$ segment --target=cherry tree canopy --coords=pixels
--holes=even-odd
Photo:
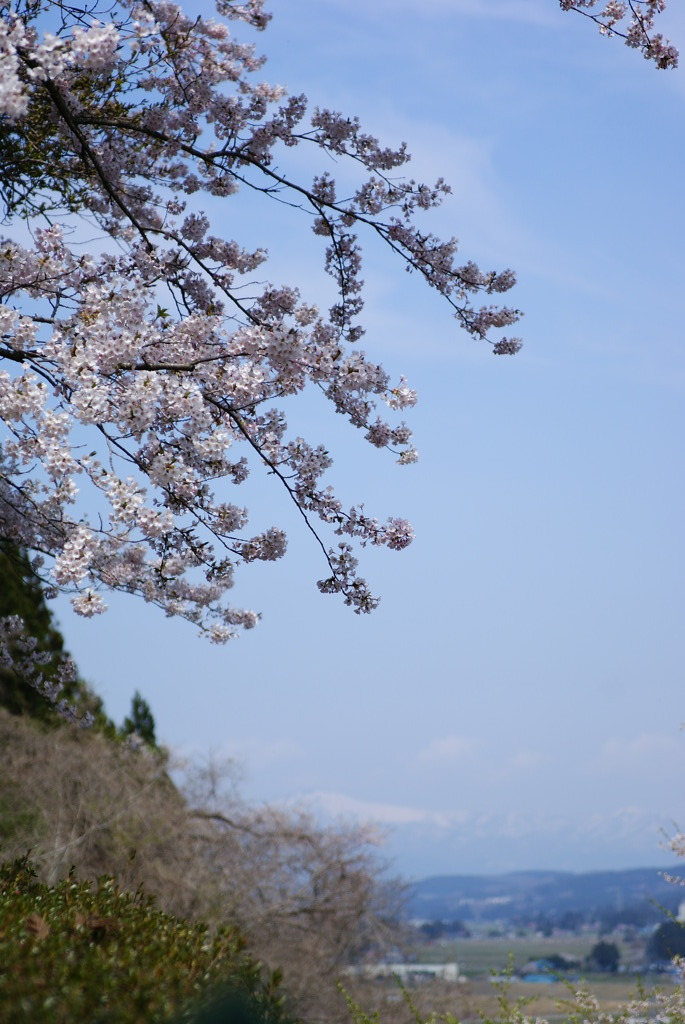
[[[88,616],[104,610],[103,590],[132,592],[194,623],[218,643],[255,624],[258,615],[224,603],[238,564],[282,557],[287,540],[278,525],[251,535],[247,508],[232,495],[260,465],[291,498],[322,551],[326,571],[319,590],[338,593],[358,612],[369,612],[377,602],[358,573],[354,546],[381,545],[400,550],[412,541],[411,525],[400,518],[380,523],[359,505],[346,508],[322,478],[332,461],[323,445],[290,434],[280,402],[315,388],[374,446],[389,450],[402,465],[415,461],[410,429],[396,416],[416,401],[405,379],[394,380],[360,349],[362,298],[360,238],[380,238],[401,265],[419,275],[449,303],[461,327],[500,354],[514,354],[521,342],[503,333],[521,315],[495,299],[515,284],[513,271],[484,269],[458,257],[456,239],[442,240],[419,226],[420,215],[439,204],[449,189],[442,179],[427,185],[401,176],[407,148],[386,148],[352,117],[316,107],[261,80],[262,59],[241,35],[267,26],[262,0],[216,0],[212,17],[190,15],[168,0],[95,0],[80,5],[54,0],[16,0],[0,4],[0,148],[3,227],[0,233],[0,537],[31,552],[49,593],[70,592],[77,613]],[[337,293],[328,310],[295,284],[256,283],[255,275],[268,258],[263,238],[249,249],[214,231],[202,203],[239,202],[248,192],[290,207],[323,241],[323,262]],[[560,0],[560,6],[586,15],[663,67],[676,65],[677,51],[650,30],[665,0],[634,0],[628,3]],[[294,146],[309,151],[310,178],[297,177],[281,168]],[[332,156],[357,184],[338,186],[329,171]]]

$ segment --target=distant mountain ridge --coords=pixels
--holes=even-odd
[[[622,870],[579,873],[556,871],[522,871],[490,876],[467,875],[433,876],[414,883],[410,886],[408,909],[409,917],[426,920],[511,921],[544,917],[554,922],[569,914],[580,914],[587,918],[612,912],[616,914],[653,907],[655,919],[664,907],[673,913],[685,896],[683,890],[664,880],[661,874],[665,868],[639,868]]]

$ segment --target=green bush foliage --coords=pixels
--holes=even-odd
[[[104,876],[96,883],[78,882],[72,876],[53,887],[38,882],[30,864],[24,859],[2,867],[0,874],[0,1019],[6,1024],[26,1024],[49,1020],[53,1024],[164,1024],[173,1019],[176,1024],[203,1024],[212,1020],[240,1024],[290,1024],[277,972],[269,976],[245,948],[244,941],[236,929],[224,928],[211,935],[204,925],[192,924],[159,911],[149,896],[121,892],[114,880]]]

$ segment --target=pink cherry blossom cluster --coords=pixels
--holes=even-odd
[[[0,617],[0,669],[14,673],[30,684],[49,701],[62,716],[82,727],[91,726],[94,717],[89,713],[79,714],[64,696],[64,687],[78,680],[78,673],[74,662],[68,657],[61,658],[54,671],[48,673],[46,670],[54,660],[54,653],[41,651],[35,638],[27,635],[23,621],[18,615]]]
[[[501,354],[518,350],[518,339],[491,338],[491,333],[518,320],[519,311],[476,302],[508,290],[516,283],[512,271],[482,271],[472,262],[457,262],[457,244],[418,229],[415,215],[435,208],[450,190],[440,178],[432,187],[395,175],[409,159],[405,147],[385,148],[353,119],[334,111],[308,108],[306,99],[255,78],[264,60],[236,34],[267,25],[262,0],[216,0],[214,17],[190,16],[169,0],[116,0],[84,8],[61,0],[13,0],[0,6],[0,144],[7,159],[0,188],[3,222],[0,255],[0,535],[33,552],[46,587],[71,593],[77,613],[88,616],[103,612],[108,588],[132,593],[194,623],[217,643],[257,623],[258,615],[223,603],[240,564],[282,557],[287,538],[277,525],[250,534],[246,504],[230,500],[230,486],[242,485],[260,465],[282,487],[322,549],[329,575],[318,584],[322,592],[337,592],[359,613],[377,604],[358,572],[351,542],[402,549],[413,539],[411,525],[398,517],[382,523],[358,506],[346,507],[323,479],[333,461],[324,446],[290,435],[281,400],[314,387],[376,448],[389,449],[402,465],[416,460],[409,427],[378,414],[383,405],[394,415],[414,405],[417,396],[402,377],[397,383],[359,348],[363,304],[361,232],[381,237],[402,263],[445,297],[462,327]],[[338,291],[330,309],[323,310],[291,284],[253,283],[267,258],[265,246],[248,249],[220,233],[198,200],[237,201],[246,190],[303,212],[324,244],[323,263]],[[306,180],[287,174],[287,151],[298,146],[316,156],[347,162],[358,184],[342,194],[327,171]],[[87,251],[93,228],[106,239],[101,252]],[[325,530],[345,539],[330,549],[324,542]]]
[[[653,32],[655,17],[666,9],[666,0],[558,0],[562,9],[568,11],[572,10],[587,16],[597,24],[602,34],[619,36],[624,39],[626,45],[640,50],[646,59],[653,60],[660,69],[677,68],[679,56],[678,50],[660,34]]]

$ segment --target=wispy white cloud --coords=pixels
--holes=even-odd
[[[469,766],[474,769],[477,764],[479,776],[503,781],[510,778],[512,773],[520,777],[539,771],[544,764],[549,763],[550,757],[541,751],[529,748],[521,748],[512,752],[509,756],[499,757],[495,751],[486,749],[486,745],[482,740],[468,736],[452,734],[434,739],[416,754],[415,765],[427,768],[446,768],[450,766]]]
[[[508,154],[500,148],[495,137],[485,124],[481,133],[460,131],[453,123],[403,115],[394,106],[382,103],[366,105],[364,123],[385,142],[394,144],[406,139],[411,157],[405,171],[406,176],[432,185],[438,176],[444,177],[452,191],[438,210],[429,213],[420,224],[442,237],[457,236],[464,259],[475,259],[485,266],[500,269],[512,265],[519,275],[535,275],[586,293],[601,293],[600,285],[579,269],[564,240],[542,233],[523,218],[508,186]]]
[[[655,838],[664,824],[651,809],[632,805],[618,807],[606,813],[575,815],[566,811],[562,804],[557,812],[512,810],[500,812],[471,811],[462,809],[432,810],[417,806],[359,799],[344,793],[329,791],[315,791],[293,797],[287,804],[307,807],[326,818],[376,823],[398,830],[410,829],[414,833],[425,832],[426,836],[441,833],[461,847],[482,839],[529,839],[532,847],[537,837],[567,838],[572,842],[591,838],[596,841],[624,840],[650,832]]]
[[[679,776],[685,768],[685,741],[667,733],[644,733],[636,736],[625,738],[610,737],[602,745],[596,756],[589,764],[589,770],[598,775],[619,775],[623,777],[634,775],[652,780],[658,786],[660,779],[671,777],[676,772]]]
[[[513,754],[508,763],[507,768],[510,770],[523,773],[540,769],[550,759],[538,751],[527,749],[522,749]]]
[[[479,741],[467,736],[449,735],[434,740],[417,754],[417,761],[424,764],[452,764],[466,760],[471,761],[477,756],[480,746]]]
[[[377,823],[389,826],[402,826],[418,824],[449,824],[449,817],[434,813],[421,808],[397,804],[361,800],[345,794],[326,791],[318,791],[307,794],[301,794],[291,799],[288,803],[307,806],[329,818],[342,818]]]

